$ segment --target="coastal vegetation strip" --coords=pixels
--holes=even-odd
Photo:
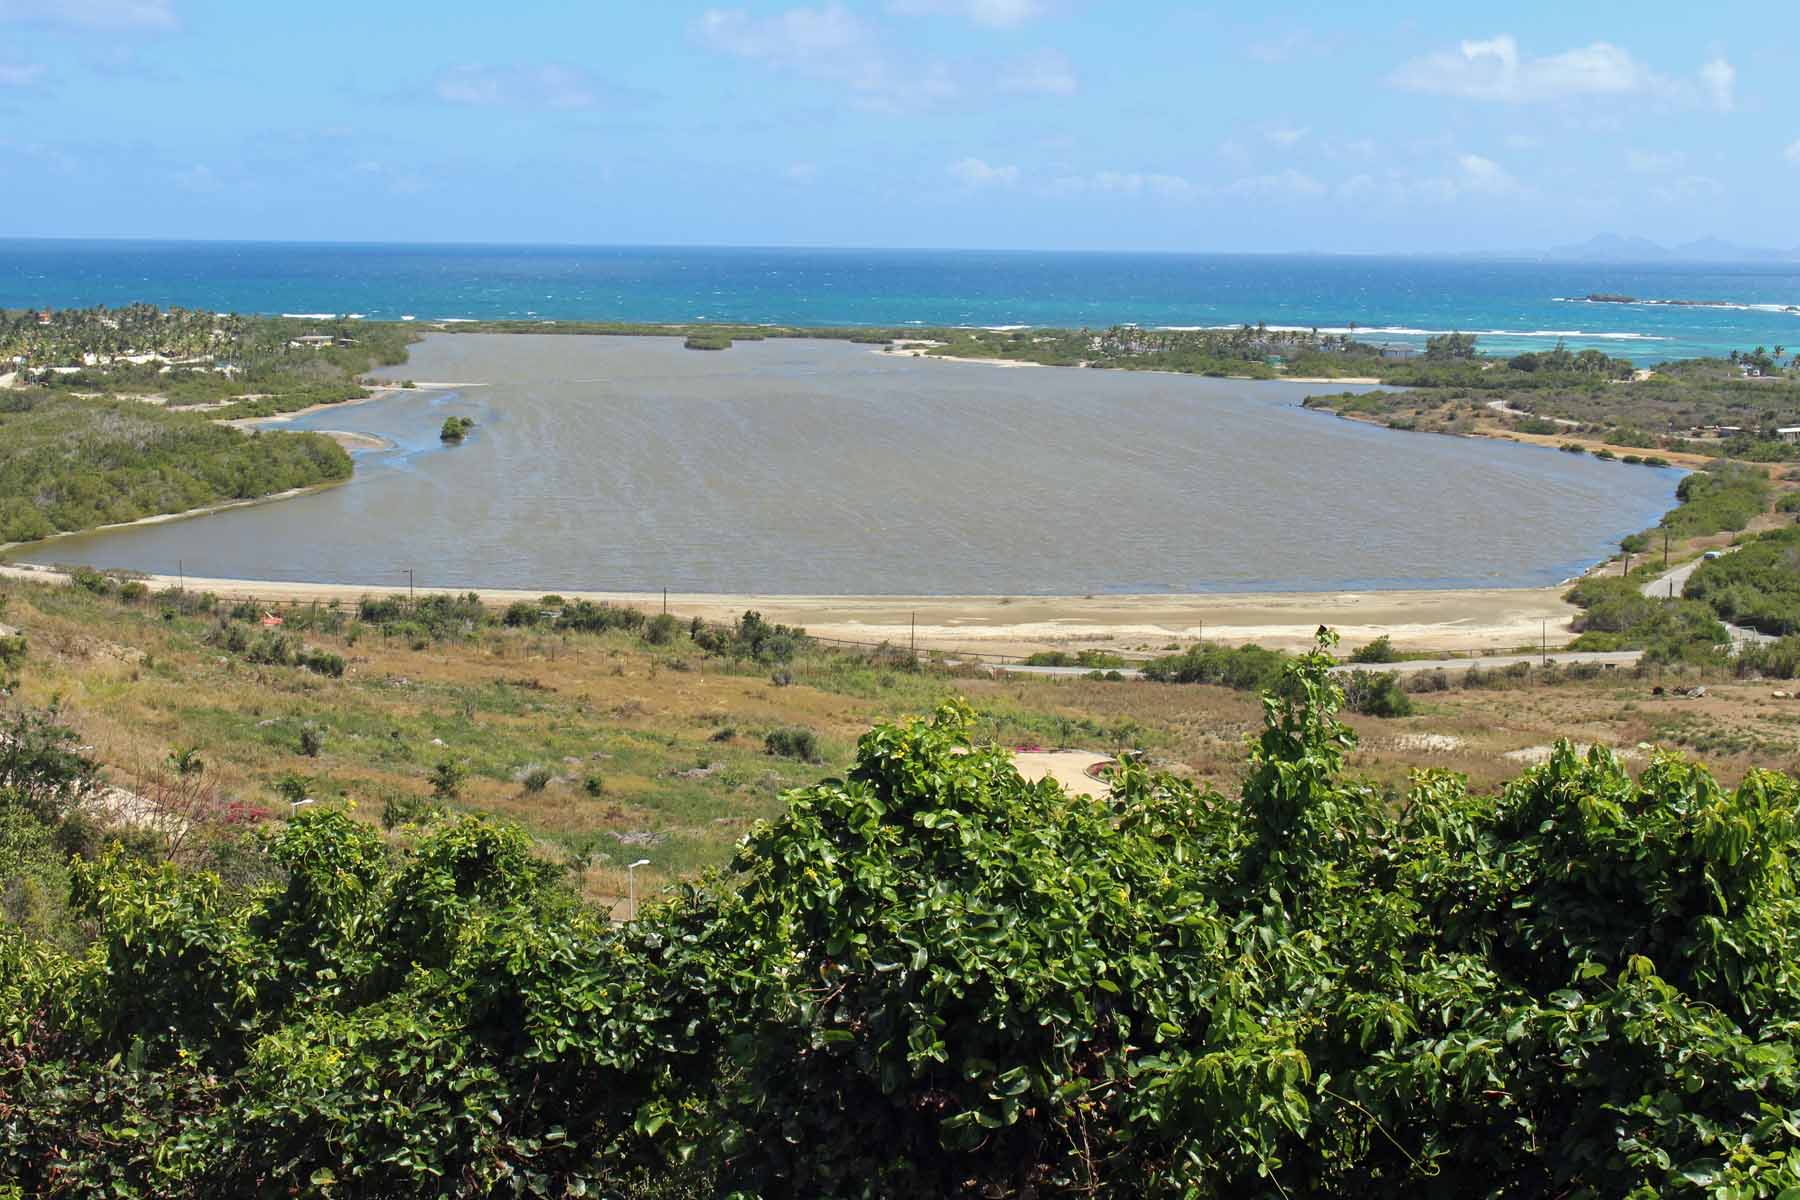
[[[316,434],[244,434],[197,415],[171,412],[128,400],[80,398],[46,390],[0,391],[0,544],[275,494],[347,478],[351,472],[350,457],[331,438]]]

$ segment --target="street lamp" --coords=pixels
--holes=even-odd
[[[416,608],[416,602],[414,598],[415,582],[415,572],[414,568],[409,567],[403,569],[408,576],[409,582],[409,608]]]
[[[635,869],[649,865],[650,859],[641,859],[627,865],[629,906],[628,904],[629,919],[635,919],[637,912],[637,904],[635,886]]]
[[[290,803],[290,819],[297,814],[299,808],[316,803],[315,799],[310,797],[306,797]]]

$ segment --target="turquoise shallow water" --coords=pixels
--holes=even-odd
[[[415,569],[421,586],[829,594],[1087,594],[1524,586],[1556,583],[1607,554],[1622,535],[1650,526],[1671,504],[1679,474],[1510,443],[1401,433],[1298,407],[1308,386],[1153,373],[959,364],[894,356],[844,342],[771,339],[712,354],[684,350],[677,339],[530,335],[435,335],[395,374],[484,384],[316,412],[293,426],[379,434],[396,449],[359,454],[353,482],[304,497],[197,518],[56,541],[19,557],[199,576],[352,583],[388,591]],[[465,444],[443,447],[436,432],[453,413],[478,422]]]
[[[356,314],[381,319],[529,318],[677,322],[706,320],[810,325],[934,325],[1193,326],[1250,322],[1361,331],[1378,340],[1417,343],[1431,332],[1476,331],[1490,352],[1549,347],[1561,337],[1574,347],[1594,346],[1643,362],[1799,342],[1800,269],[1793,264],[1728,266],[1664,264],[1632,266],[1363,257],[705,248],[605,248],[0,240],[0,306],[78,306],[144,301],[252,313]],[[1574,300],[1593,293],[1624,294],[1647,300],[1716,300],[1731,307],[1591,304]]]

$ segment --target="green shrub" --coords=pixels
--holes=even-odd
[[[666,645],[672,642],[681,630],[682,626],[677,618],[665,612],[649,619],[644,626],[644,640],[651,645]]]
[[[325,731],[315,723],[307,722],[301,728],[298,739],[298,748],[301,755],[308,757],[317,757],[323,750],[325,743]]]
[[[105,596],[112,595],[115,590],[115,582],[110,576],[86,567],[77,567],[69,573],[71,583],[80,588],[96,595]]]
[[[1145,678],[1158,682],[1214,684],[1240,690],[1268,690],[1277,686],[1289,660],[1283,653],[1251,645],[1232,648],[1197,643],[1180,654],[1161,657],[1145,663],[1142,669]]]
[[[421,797],[406,795],[391,795],[384,800],[381,822],[383,828],[390,831],[403,825],[424,824],[442,815],[444,811],[431,801]]]
[[[543,792],[554,777],[552,772],[548,767],[541,765],[533,765],[525,771],[521,778],[521,782],[525,792],[534,794]]]
[[[516,601],[509,605],[504,612],[502,620],[507,627],[530,627],[538,625],[542,619],[540,604],[529,601]]]
[[[297,653],[295,661],[297,665],[315,673],[335,678],[343,677],[346,666],[344,658],[338,654],[317,648],[307,648]]]
[[[1126,660],[1120,655],[1090,648],[1081,650],[1073,654],[1063,651],[1041,651],[1032,653],[1022,660],[1024,666],[1080,667],[1095,670],[1117,669],[1126,666]]]
[[[429,778],[434,799],[445,802],[457,800],[468,774],[467,767],[459,760],[452,758],[444,758],[433,767]]]
[[[817,735],[813,730],[799,727],[773,729],[767,733],[764,740],[765,750],[768,754],[814,762],[817,757]]]
[[[1400,661],[1400,655],[1393,647],[1389,635],[1383,634],[1350,655],[1350,662],[1362,664],[1386,664]]]
[[[1386,718],[1404,717],[1412,714],[1413,706],[1402,685],[1401,677],[1395,672],[1380,673],[1357,670],[1346,673],[1340,680],[1346,709],[1360,714]]]

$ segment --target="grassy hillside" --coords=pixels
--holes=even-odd
[[[243,433],[194,414],[175,413],[133,400],[88,399],[38,390],[0,391],[0,542],[27,540],[62,532],[269,494],[349,477],[349,456],[326,436],[295,433]]]

